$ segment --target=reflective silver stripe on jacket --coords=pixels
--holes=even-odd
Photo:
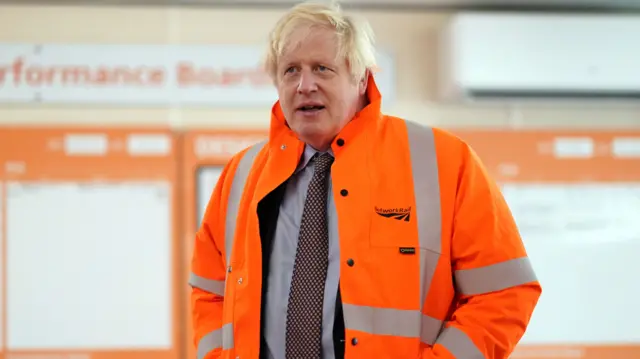
[[[344,304],[343,309],[346,328],[374,335],[418,338],[424,343],[430,345],[439,344],[445,346],[457,359],[484,359],[483,355],[467,335],[456,327],[448,327],[441,331],[442,321],[425,315],[417,310],[404,310]]]
[[[224,296],[225,282],[220,280],[214,280],[205,278],[197,275],[193,273],[190,273],[189,281],[188,282],[191,287],[195,287],[210,293],[215,294],[220,296]]]
[[[255,159],[259,152],[266,143],[266,139],[251,146],[242,157],[236,169],[233,179],[227,203],[227,208],[225,222],[225,246],[226,262],[229,266],[235,236],[238,212],[243,193],[247,180]]]
[[[418,230],[419,246],[425,251],[420,251],[420,311],[425,303],[427,293],[434,275],[441,251],[441,213],[438,168],[434,135],[432,129],[409,121],[405,121],[407,127],[412,175],[416,205],[416,217]]]
[[[472,269],[458,270],[454,273],[456,281],[457,290],[465,295],[475,295],[497,291],[515,286],[538,281],[528,257],[522,257],[482,267]]]
[[[375,307],[347,304],[343,304],[343,312],[345,323],[345,328],[352,330],[368,333],[374,335],[386,335],[413,338],[420,338],[421,341],[427,344],[433,345],[442,327],[442,321],[425,315],[418,310],[406,310]]]
[[[227,265],[229,266],[236,229],[237,220],[236,220],[244,188],[250,172],[256,157],[259,152],[265,144],[266,140],[258,143],[250,147],[241,158],[234,174],[227,202],[227,211],[225,221],[225,257]],[[216,349],[221,348],[224,350],[230,349],[234,347],[233,329],[233,323],[228,323],[223,325],[221,329],[214,330],[202,337],[197,345],[197,359],[203,359],[207,354]],[[224,296],[227,279],[223,282],[205,278],[191,273],[189,283],[193,286],[197,287],[211,293]]]
[[[485,359],[484,355],[472,341],[466,333],[455,327],[446,327],[440,334],[436,342],[436,343],[444,346],[450,352],[451,352],[456,359]]]
[[[221,329],[214,330],[202,337],[198,343],[197,348],[197,359],[204,359],[206,355],[216,349],[220,348],[223,350],[225,350],[233,348],[233,326],[230,324],[224,324]]]

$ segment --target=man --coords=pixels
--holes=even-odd
[[[198,359],[228,358],[301,359],[354,358],[507,359],[524,333],[541,291],[510,212],[496,184],[489,178],[476,155],[463,141],[444,131],[380,113],[381,97],[371,71],[375,66],[371,28],[346,16],[337,7],[304,3],[293,8],[274,26],[265,66],[278,90],[279,99],[272,109],[269,139],[234,155],[218,181],[196,237],[191,276],[193,319]]]

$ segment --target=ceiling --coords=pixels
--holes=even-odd
[[[640,12],[640,0],[340,0],[341,5],[346,8],[353,7],[361,8],[434,9],[452,10],[461,9],[515,10],[574,11],[623,12]],[[0,3],[27,4],[64,4],[87,5],[180,5],[191,6],[221,6],[228,7],[232,6],[247,7],[279,7],[288,6],[300,2],[300,0],[0,0]]]
[[[566,7],[586,7],[591,6],[614,7],[626,7],[631,6],[640,7],[640,0],[343,0],[339,2],[344,5],[385,5],[394,4],[444,6],[503,6],[516,7],[520,6],[525,7],[538,6],[551,7],[555,6]],[[299,0],[183,0],[187,2],[222,3],[234,4],[232,3],[246,3],[265,4],[282,3],[292,4],[300,2]]]

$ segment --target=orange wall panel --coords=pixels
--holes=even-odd
[[[479,155],[487,168],[499,182],[576,182],[593,181],[600,182],[623,181],[640,181],[640,151],[635,156],[627,155],[616,155],[614,143],[618,139],[635,139],[640,145],[640,131],[560,130],[512,130],[454,129],[453,132],[467,142]],[[574,147],[573,151],[579,151],[579,154],[570,155],[558,149],[564,142],[566,147]],[[581,143],[571,146],[565,143],[576,140]],[[590,145],[590,149],[579,149]]]

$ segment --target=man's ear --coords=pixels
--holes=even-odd
[[[359,93],[360,95],[364,95],[366,93],[367,89],[368,81],[369,77],[371,74],[369,70],[366,70],[364,75],[361,80],[360,78],[359,85]]]

